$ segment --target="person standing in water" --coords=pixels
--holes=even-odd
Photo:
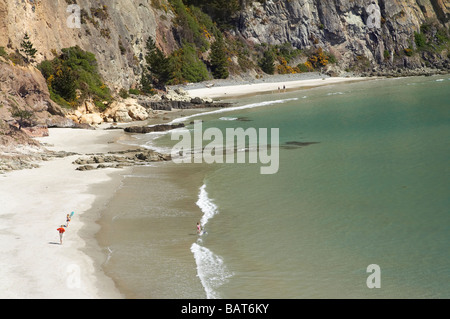
[[[201,222],[197,222],[197,234],[201,234],[202,228],[201,224],[199,223]]]

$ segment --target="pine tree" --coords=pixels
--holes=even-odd
[[[148,72],[144,72],[143,76],[147,77],[147,82],[151,82],[157,87],[163,89],[168,82],[173,78],[173,69],[172,64],[170,58],[165,56],[163,52],[158,48],[157,48],[155,43],[151,37],[149,37],[146,44],[147,53],[145,57],[148,67],[147,65]]]
[[[210,55],[212,73],[214,78],[219,79],[225,79],[229,77],[229,73],[227,69],[227,57],[225,51],[225,45],[222,36],[219,36],[216,40],[211,46],[211,57]]]
[[[16,119],[16,121],[19,125],[19,131],[22,127],[31,126],[32,126],[32,120],[34,116],[33,112],[23,109],[22,109],[18,106],[12,106],[14,107],[10,108],[11,116]]]
[[[274,55],[272,51],[270,50],[268,50],[264,52],[264,55],[259,64],[261,68],[265,73],[270,74],[274,74],[275,67],[274,66]]]
[[[37,52],[37,51],[33,46],[33,45],[30,40],[28,33],[25,33],[23,40],[21,43],[21,47],[22,49],[20,51],[25,53],[27,62],[29,63],[32,60],[30,59],[34,59]]]

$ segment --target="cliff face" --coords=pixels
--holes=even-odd
[[[19,48],[25,32],[29,34],[31,40],[38,53],[36,57],[37,62],[55,57],[51,51],[60,53],[62,48],[78,45],[84,50],[92,52],[96,55],[100,72],[111,88],[128,87],[136,82],[141,73],[140,66],[143,56],[145,42],[149,36],[156,37],[162,48],[166,51],[171,51],[174,41],[170,31],[171,25],[171,12],[166,13],[151,6],[151,1],[127,0],[94,1],[88,0],[0,0],[0,45],[12,49]],[[75,22],[71,17],[72,12],[67,12],[68,5],[72,3],[78,4],[81,10],[81,28],[71,28],[67,21]],[[160,18],[163,13],[166,17]]]
[[[392,59],[395,52],[400,52],[414,44],[414,31],[418,32],[425,21],[435,20],[447,29],[450,25],[450,2],[445,0],[419,0],[413,1],[379,0],[268,0],[263,3],[254,2],[241,14],[239,28],[241,35],[246,39],[254,43],[280,44],[288,42],[301,49],[319,46],[333,53],[343,62],[342,66],[349,65],[358,56],[364,56],[378,64],[385,63],[387,52]],[[369,28],[367,24],[369,14],[365,9],[373,2],[380,7],[380,28]]]
[[[123,87],[128,88],[139,82],[144,61],[145,41],[150,36],[156,39],[157,45],[167,53],[171,53],[181,45],[175,40],[173,19],[175,15],[168,0],[0,0],[0,45],[10,51],[18,49],[26,31],[29,35],[34,46],[38,51],[36,60],[52,59],[63,48],[78,45],[81,49],[95,53],[99,66],[99,71],[110,88],[116,91]],[[414,34],[427,19],[434,19],[447,28],[450,26],[450,2],[446,0],[375,0],[381,11],[381,28],[369,29],[367,23],[369,15],[366,10],[373,0],[267,0],[265,1],[245,1],[234,32],[251,43],[281,44],[288,42],[301,49],[316,47],[320,46],[337,56],[342,70],[356,61],[357,57],[363,57],[373,63],[392,67],[394,54],[414,45]],[[77,4],[81,10],[81,28],[70,28],[67,21],[72,13],[67,11],[68,4]],[[422,66],[416,57],[398,62],[412,68]],[[391,61],[386,61],[387,51]]]

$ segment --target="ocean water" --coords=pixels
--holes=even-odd
[[[104,270],[128,297],[137,298],[450,298],[450,203],[449,199],[450,77],[442,76],[377,80],[236,99],[236,107],[191,116],[177,121],[203,120],[203,129],[218,128],[225,134],[227,128],[279,128],[279,168],[276,174],[260,175],[261,163],[186,164],[164,163],[135,168],[132,174],[124,178],[122,186],[104,211],[98,238],[108,255]],[[139,136],[138,144],[169,152],[175,143],[169,134]],[[371,273],[366,270],[372,264],[379,265],[379,288],[369,289],[367,281]],[[249,145],[239,151],[249,156],[263,145]],[[205,233],[198,237],[195,227],[197,220],[202,223]]]

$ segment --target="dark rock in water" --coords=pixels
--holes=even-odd
[[[318,142],[306,142],[294,141],[290,141],[288,142],[287,142],[283,145],[280,146],[281,148],[286,149],[295,149],[311,145],[320,143]]]
[[[162,124],[151,126],[135,126],[124,128],[125,132],[132,133],[139,133],[143,134],[153,132],[162,132],[186,126],[182,123],[178,123],[180,124]]]
[[[290,141],[285,143],[287,145],[293,145],[302,147],[304,146],[308,146],[313,144],[317,144],[320,142],[306,142],[294,141]]]
[[[148,162],[152,162],[167,161],[171,160],[171,155],[169,154],[163,154],[153,151],[146,151],[148,152],[143,152],[135,154],[135,158],[141,161]]]
[[[206,102],[200,98],[196,97],[189,101],[179,100],[169,100],[163,99],[160,101],[150,101],[141,99],[137,101],[139,104],[147,109],[158,110],[170,111],[173,109],[185,109],[208,108],[222,108],[229,107],[233,105],[232,103],[220,102]]]

